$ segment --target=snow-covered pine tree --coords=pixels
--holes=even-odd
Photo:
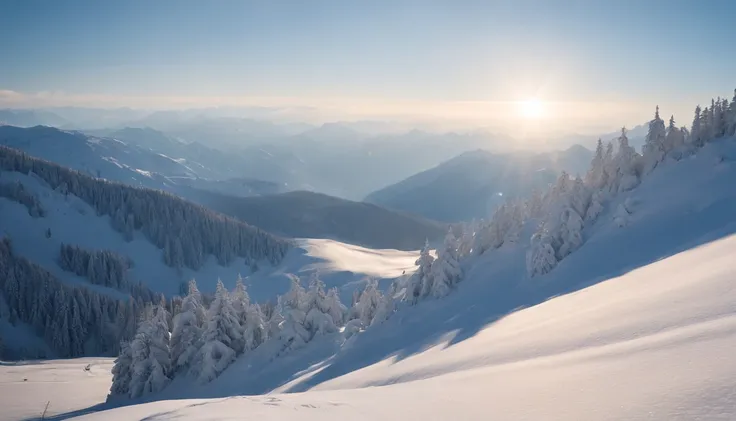
[[[603,210],[603,198],[600,189],[592,194],[590,204],[585,214],[585,223],[590,224],[594,222]]]
[[[251,304],[249,295],[248,294],[242,277],[239,273],[236,282],[235,287],[230,295],[230,300],[238,320],[240,326],[243,331],[246,324],[247,311]],[[241,336],[242,339],[233,344],[233,349],[239,354],[245,350],[245,346],[244,337]]]
[[[281,297],[277,295],[276,304],[270,301],[259,305],[259,307],[264,318],[266,333],[264,340],[272,338],[278,337],[281,329],[281,325],[284,319],[280,305]]]
[[[658,105],[656,108],[654,119],[649,122],[648,132],[645,138],[645,143],[643,147],[643,162],[644,164],[643,173],[646,174],[652,171],[664,158],[666,152],[664,142],[665,142],[666,132],[664,121],[660,118]]]
[[[244,348],[246,351],[254,349],[263,343],[268,338],[268,333],[266,323],[263,314],[259,305],[255,303],[251,303],[246,309],[245,322],[243,326],[243,336]]]
[[[703,146],[712,139],[712,125],[713,115],[711,111],[707,106],[702,110],[700,118],[701,126],[700,131],[701,137],[699,146]]]
[[[292,350],[297,349],[305,345],[310,339],[310,332],[305,328],[307,307],[306,306],[306,293],[300,282],[298,277],[292,275],[291,282],[291,288],[280,300],[280,305],[284,319],[281,325],[281,330],[279,333],[279,337],[283,344],[285,350]]]
[[[665,141],[665,151],[669,153],[680,148],[684,145],[685,139],[684,133],[677,127],[675,123],[674,116],[672,115],[669,121]]]
[[[543,275],[555,268],[558,262],[555,251],[552,245],[553,240],[551,236],[542,225],[539,230],[531,237],[531,246],[527,252],[526,259],[527,272],[529,277],[533,277]]]
[[[235,346],[243,341],[241,327],[227,290],[221,280],[218,279],[215,296],[207,312],[202,337],[202,344],[191,366],[190,373],[202,383],[211,381],[233,362],[236,356]]]
[[[585,178],[585,184],[593,189],[599,189],[606,185],[606,175],[604,165],[604,148],[602,140],[599,137],[595,152],[590,164],[590,166]]]
[[[614,151],[614,145],[611,141],[607,142],[603,160],[604,177],[605,181],[602,186],[601,189],[609,191],[614,191],[613,187],[614,183],[617,187],[617,180],[616,182],[617,172],[616,163]]]
[[[426,294],[426,285],[432,285],[432,270],[431,270],[434,259],[431,255],[428,241],[425,241],[425,244],[421,251],[419,256],[415,263],[418,267],[414,274],[408,279],[405,295],[405,300],[411,303],[415,303]]]
[[[387,293],[383,295],[372,320],[371,325],[383,323],[386,320],[390,318],[395,311],[396,307],[395,303],[394,292],[390,289]]]
[[[243,279],[239,274],[231,297],[232,303],[241,326],[242,332],[242,341],[237,344],[237,353],[254,349],[266,340],[267,334],[264,318],[260,308],[257,304],[251,302]]]
[[[727,100],[724,108],[724,101],[719,96],[714,104],[713,108],[714,112],[713,125],[713,134],[714,138],[719,138],[726,134],[726,122]]]
[[[332,318],[329,311],[331,310],[327,304],[327,294],[325,291],[325,284],[320,280],[317,272],[314,272],[311,276],[309,285],[309,289],[306,293],[306,301],[305,308],[306,312],[305,327],[310,334],[310,339],[317,335],[331,333],[337,331],[339,321]]]
[[[174,371],[185,371],[189,369],[191,363],[199,349],[203,326],[205,319],[205,310],[201,302],[201,295],[193,278],[189,283],[187,296],[182,301],[180,311],[173,317],[173,326],[171,338],[171,354]]]
[[[432,272],[432,281],[431,294],[435,297],[440,298],[446,296],[459,281],[462,276],[462,273],[457,256],[457,242],[451,230],[448,230],[443,246],[437,250],[437,258],[432,264],[431,270]]]
[[[458,248],[458,255],[462,258],[471,255],[474,239],[475,233],[478,226],[478,222],[474,219],[468,223],[462,223],[460,226],[461,234],[459,239]]]
[[[561,260],[581,246],[583,242],[582,234],[583,224],[583,220],[574,208],[565,208],[560,217],[560,222],[557,239],[559,243],[559,247],[557,249],[557,256],[558,260]]]
[[[637,162],[640,156],[629,144],[628,138],[626,132],[626,128],[623,127],[619,139],[619,147],[615,159],[616,174],[614,188],[613,192],[621,192],[630,190],[640,183],[637,172]]]
[[[569,194],[569,204],[578,214],[582,216],[586,214],[591,200],[591,191],[578,175],[573,182]]]
[[[232,293],[230,295],[233,307],[236,313],[239,317],[242,323],[243,322],[247,308],[250,304],[250,299],[245,285],[244,280],[240,274],[238,274],[235,286]]]
[[[691,127],[691,143],[697,147],[703,146],[705,142],[705,134],[703,128],[703,122],[701,119],[702,111],[700,106],[698,104],[695,109],[693,121]]]
[[[136,398],[147,394],[159,392],[170,383],[170,370],[171,366],[169,344],[169,331],[167,323],[168,315],[166,309],[159,305],[148,308],[144,315],[133,340],[130,345],[132,362],[131,367],[132,374],[129,389],[129,397]]]
[[[727,135],[732,136],[736,135],[736,90],[735,88],[733,98],[728,107],[726,122],[727,124]]]
[[[358,302],[355,307],[356,313],[363,326],[368,327],[372,322],[383,300],[383,297],[378,287],[378,282],[373,279],[369,279],[365,288],[361,294]]]
[[[328,292],[326,297],[325,304],[326,305],[328,314],[330,314],[333,319],[338,326],[342,326],[345,322],[348,312],[347,307],[341,302],[337,288],[331,288]]]
[[[130,386],[132,375],[132,350],[130,345],[127,341],[123,341],[120,346],[120,351],[118,356],[115,360],[112,370],[113,377],[108,400],[113,397],[122,396],[128,397],[130,392]]]

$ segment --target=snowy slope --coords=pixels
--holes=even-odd
[[[133,281],[141,281],[152,289],[170,296],[179,293],[179,284],[195,278],[203,291],[213,292],[218,277],[231,289],[239,273],[246,277],[251,270],[240,257],[226,267],[219,265],[212,256],[203,267],[196,271],[185,267],[178,270],[164,264],[162,251],[149,242],[142,234],[136,232],[133,241],[126,242],[121,234],[113,229],[107,216],[100,216],[86,203],[71,195],[67,197],[50,189],[41,181],[34,177],[14,172],[0,172],[0,182],[20,182],[40,200],[47,216],[32,218],[25,207],[16,202],[0,197],[0,236],[10,236],[16,253],[40,265],[61,279],[70,283],[81,284],[114,294],[114,289],[88,284],[86,280],[60,268],[57,262],[61,243],[81,246],[85,248],[110,250],[131,258],[134,264],[129,273]],[[400,276],[402,271],[412,272],[417,253],[392,250],[372,250],[328,240],[302,240],[276,268],[264,264],[248,281],[252,297],[257,301],[269,300],[286,291],[289,285],[287,272],[306,276],[318,269],[328,286],[345,287],[343,294],[347,298],[366,276],[390,279]],[[47,229],[51,230],[51,238],[46,238]]]
[[[307,393],[285,394],[276,393],[260,396],[225,396],[211,399],[169,400],[108,410],[79,418],[84,420],[169,419],[224,420],[242,418],[244,414],[266,420],[301,419],[311,420],[440,419],[650,420],[731,419],[736,416],[736,360],[732,351],[736,343],[736,289],[733,284],[736,267],[732,257],[736,236],[732,236],[633,271],[594,286],[515,313],[488,325],[470,339],[452,345],[452,332],[413,355],[395,355],[373,365],[323,383]],[[44,399],[58,398],[61,391],[48,390]],[[80,392],[92,394],[92,385],[79,384]],[[12,374],[4,367],[0,376],[3,380]],[[26,407],[34,406],[26,396]]]
[[[109,358],[81,358],[77,359],[20,362],[14,363],[0,361],[0,399],[1,405],[0,420],[13,420],[41,418],[47,404],[46,414],[47,418],[86,406],[105,399],[110,380],[110,372],[113,360]]]
[[[391,319],[344,342],[339,334],[322,338],[301,350],[274,360],[266,346],[242,357],[218,379],[205,386],[194,386],[179,378],[152,401],[89,415],[82,419],[237,419],[246,413],[265,419],[290,419],[296,416],[308,419],[474,419],[617,420],[736,419],[736,359],[732,350],[736,347],[736,261],[732,258],[736,243],[736,143],[729,139],[715,142],[698,151],[698,155],[679,162],[666,162],[631,192],[618,196],[586,234],[587,242],[549,274],[531,279],[525,275],[524,260],[525,244],[496,250],[466,263],[466,276],[455,292],[443,299],[425,301],[416,306],[402,308]],[[633,211],[628,224],[621,228],[613,223],[610,209],[627,200]]]

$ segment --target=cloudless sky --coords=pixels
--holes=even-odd
[[[218,1],[154,0],[37,1],[5,0],[0,1],[0,90],[19,99],[43,92],[57,92],[57,100],[81,101],[98,96],[118,99],[156,97],[160,106],[170,97],[202,98],[203,104],[217,97],[286,98],[306,104],[326,98],[339,98],[344,101],[410,101],[414,104],[462,101],[511,101],[536,96],[549,101],[608,102],[650,107],[656,102],[684,108],[718,95],[730,96],[736,86],[736,0],[450,0]]]

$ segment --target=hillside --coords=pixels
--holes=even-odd
[[[736,367],[731,351],[736,344],[735,293],[731,280],[736,274],[731,252],[736,245],[736,193],[730,184],[736,175],[736,144],[732,140],[710,144],[690,159],[668,163],[645,178],[640,186],[614,200],[586,234],[586,243],[543,278],[527,278],[524,266],[525,244],[512,245],[465,262],[466,275],[454,293],[440,300],[427,300],[416,306],[404,307],[390,320],[345,342],[337,337],[325,337],[289,358],[269,364],[270,349],[264,347],[237,361],[223,376],[202,387],[180,381],[151,402],[115,408],[84,416],[79,419],[140,419],[156,414],[157,419],[220,419],[248,412],[265,419],[285,419],[296,413],[306,419],[391,419],[440,417],[567,420],[572,419],[729,419],[736,415],[732,382]],[[20,393],[11,385],[18,368],[0,367],[0,381],[17,400],[16,413],[28,416],[36,412],[40,398]],[[620,228],[613,219],[618,203],[637,203],[628,225]],[[97,402],[92,383],[81,392],[90,397],[86,404],[62,417],[80,415]],[[64,401],[64,389],[47,389],[45,400]],[[28,381],[45,382],[49,377],[40,373]],[[422,401],[423,405],[405,405],[407,401]],[[80,370],[79,386],[87,381]]]
[[[161,191],[138,188],[97,178],[0,146],[0,296],[2,338],[16,338],[6,341],[6,350],[16,357],[39,355],[39,344],[28,346],[17,335],[34,337],[33,330],[53,350],[49,355],[72,356],[104,354],[116,349],[127,328],[134,328],[137,311],[147,303],[156,302],[158,292],[170,296],[180,291],[181,284],[194,277],[203,277],[203,286],[213,285],[218,276],[226,274],[233,282],[238,273],[248,274],[256,265],[266,268],[280,264],[293,245],[289,241]],[[83,325],[70,337],[64,326],[76,323]],[[114,321],[115,329],[106,330],[112,338],[95,333]],[[68,319],[47,319],[55,312],[68,313]],[[132,320],[128,327],[119,325],[121,320]],[[16,327],[28,325],[25,331]]]
[[[280,194],[249,197],[235,197],[202,192],[196,196],[199,203],[224,214],[232,216],[253,225],[282,236],[298,238],[327,238],[371,248],[384,249],[415,250],[421,248],[426,240],[433,240],[443,237],[447,228],[443,224],[410,214],[391,210],[369,203],[355,202],[314,192],[296,191]]]
[[[311,341],[284,354],[280,337],[242,355],[219,377],[203,384],[179,376],[162,392],[123,402],[116,401],[64,414],[65,418],[93,410],[106,410],[83,419],[124,419],[151,416],[217,420],[246,410],[279,420],[296,410],[320,419],[365,419],[458,414],[470,420],[496,416],[508,419],[692,419],[735,416],[732,380],[736,367],[730,351],[736,343],[736,320],[733,307],[736,294],[731,281],[736,272],[731,253],[736,243],[736,193],[731,184],[736,175],[736,141],[730,137],[672,149],[650,173],[642,174],[638,184],[619,190],[618,180],[608,180],[616,187],[599,213],[584,225],[582,243],[545,273],[528,271],[537,242],[517,241],[507,234],[502,244],[461,258],[463,277],[445,296],[398,303],[396,313],[357,332],[347,325],[344,331],[316,335]],[[552,188],[549,195],[575,199],[575,190]],[[526,233],[539,229],[533,217],[517,228]],[[623,140],[616,162],[629,156]],[[420,397],[428,401],[420,406],[403,404]],[[553,196],[547,207],[552,217],[557,206]],[[417,275],[402,283],[408,289]],[[634,155],[637,163],[650,155]]]
[[[105,355],[116,348],[123,331],[107,330],[114,336],[99,344],[89,344],[65,354],[67,346],[39,333],[55,327],[43,320],[30,317],[40,296],[32,287],[38,282],[59,307],[63,301],[54,295],[54,290],[67,288],[67,294],[78,295],[76,302],[84,309],[94,300],[108,306],[114,321],[122,312],[135,319],[135,312],[147,303],[156,301],[160,292],[170,297],[180,293],[183,283],[195,278],[204,292],[212,293],[219,278],[231,289],[239,274],[247,276],[251,297],[259,302],[271,301],[288,290],[291,273],[306,277],[317,270],[328,287],[337,287],[343,300],[349,300],[355,290],[362,289],[368,277],[389,281],[413,271],[417,252],[401,252],[394,250],[370,250],[329,240],[303,240],[292,243],[162,192],[133,188],[95,178],[0,147],[0,238],[11,240],[7,247],[0,243],[0,341],[5,343],[3,353],[6,357]],[[79,316],[97,329],[99,322],[91,314],[83,313]],[[138,208],[139,196],[158,210]],[[126,308],[129,295],[133,297],[136,307]]]
[[[535,189],[541,190],[556,179],[558,174],[563,170],[575,174],[586,170],[593,153],[579,144],[561,152],[553,152],[541,154],[524,153],[502,154],[480,150],[464,153],[433,168],[414,175],[404,180],[374,192],[366,197],[366,201],[390,208],[422,215],[428,218],[448,222],[468,221],[474,218],[482,218],[492,213],[493,209],[510,197],[526,197]]]
[[[736,237],[732,237],[677,255],[591,287],[515,313],[489,324],[470,338],[459,338],[450,331],[419,349],[409,348],[383,361],[326,382],[305,393],[272,393],[260,396],[240,396],[223,393],[201,393],[199,399],[174,399],[113,409],[76,418],[81,420],[164,419],[220,420],[251,414],[265,420],[292,419],[295,415],[304,420],[447,419],[458,417],[463,419],[628,420],[732,419],[736,414],[733,386],[736,364],[731,352],[736,343],[736,320],[732,304],[736,297],[730,281],[736,271],[729,252],[736,244]],[[297,385],[330,370],[331,364],[301,375],[294,381]],[[79,384],[94,403],[94,384],[80,375]],[[8,387],[18,401],[30,402],[33,398]],[[63,390],[49,390],[49,395],[62,402]],[[45,377],[38,375],[30,381],[43,382]],[[10,381],[7,367],[0,375]]]

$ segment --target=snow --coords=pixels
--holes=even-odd
[[[693,158],[661,165],[633,190],[617,196],[584,234],[586,241],[549,273],[532,279],[525,276],[525,242],[496,250],[464,262],[465,276],[453,292],[443,299],[421,301],[415,306],[403,305],[390,320],[345,339],[338,334],[325,336],[290,354],[273,359],[268,344],[241,358],[210,384],[198,387],[177,380],[156,399],[85,416],[86,420],[141,419],[237,419],[246,414],[262,419],[369,420],[382,419],[625,420],[736,419],[736,359],[732,350],[736,347],[736,261],[732,258],[736,243],[736,193],[731,182],[736,178],[736,146],[731,139],[706,146]],[[613,217],[620,204],[630,212],[626,227],[618,227]]]
[[[427,348],[408,356],[392,356],[367,367],[322,383],[304,393],[282,394],[304,379],[298,379],[266,396],[227,396],[208,399],[167,400],[119,408],[83,416],[80,420],[167,419],[219,420],[242,419],[243,415],[264,420],[301,419],[308,420],[443,419],[648,420],[733,419],[736,415],[736,358],[732,357],[736,339],[736,289],[733,283],[736,267],[732,257],[736,236],[730,236],[587,288],[501,318],[465,341],[449,345],[450,333]],[[49,398],[37,395],[35,403]]]
[[[52,190],[42,181],[35,177],[14,172],[0,172],[0,182],[20,182],[39,199],[46,214],[43,218],[32,218],[24,205],[0,197],[0,236],[11,236],[14,251],[41,266],[65,282],[79,284],[113,295],[121,294],[110,288],[90,284],[84,279],[60,268],[57,262],[61,243],[80,246],[84,248],[110,250],[131,258],[135,264],[129,273],[134,281],[141,281],[155,291],[171,296],[179,293],[180,284],[195,278],[201,291],[214,292],[218,277],[231,290],[239,274],[248,275],[251,271],[242,258],[237,258],[228,266],[220,266],[212,255],[198,272],[185,267],[179,270],[165,265],[162,258],[162,251],[149,242],[141,233],[136,232],[133,241],[127,243],[121,234],[113,229],[107,216],[98,216],[93,208],[78,198]],[[362,289],[365,278],[392,279],[413,271],[413,262],[419,253],[394,250],[375,250],[346,244],[331,240],[310,239],[297,241],[297,245],[276,268],[264,263],[246,282],[252,298],[259,303],[286,292],[289,286],[288,272],[308,277],[315,270],[320,273],[328,287],[339,287],[343,301],[356,289]],[[51,229],[52,238],[46,238],[46,229]]]
[[[62,401],[70,408],[58,418],[78,417],[83,420],[174,419],[217,420],[251,417],[266,420],[300,419],[307,420],[443,419],[492,420],[676,420],[736,418],[736,283],[736,188],[736,142],[730,139],[709,144],[688,160],[662,163],[633,190],[617,195],[584,233],[584,242],[549,273],[530,279],[525,272],[526,240],[462,262],[464,277],[446,298],[422,300],[414,306],[402,304],[392,318],[345,339],[340,333],[326,334],[289,353],[274,357],[274,343],[268,343],[240,357],[213,382],[198,386],[189,379],[177,378],[162,392],[117,408],[104,404],[87,387],[102,395],[111,383],[108,373],[103,386],[84,383],[78,374],[69,373],[70,387],[19,393],[12,382],[14,366],[0,366],[0,400],[12,399],[11,413],[21,418],[38,414],[47,401]],[[327,241],[303,240],[280,267],[265,272],[268,283],[287,278],[288,271],[302,274],[317,270],[325,283],[356,284],[353,263],[375,259],[374,274],[396,275],[409,259],[403,252],[366,250]],[[613,220],[620,205],[630,214],[622,228]],[[256,282],[248,289],[252,294],[267,282]]]
[[[16,420],[32,418],[40,418],[48,401],[47,418],[82,408],[104,401],[108,391],[111,379],[110,371],[114,360],[107,358],[81,358],[79,359],[35,361],[12,363],[0,362],[0,420]],[[84,370],[88,365],[90,370]]]

